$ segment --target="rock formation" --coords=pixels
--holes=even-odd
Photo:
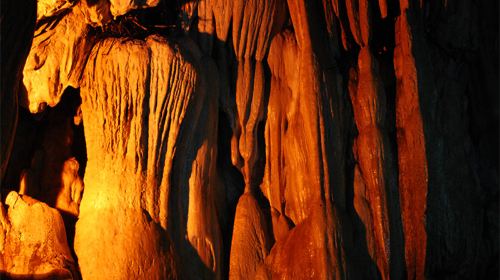
[[[41,0],[37,1],[2,1],[1,175],[0,228],[0,275],[13,278],[100,279],[379,279],[492,278],[498,274],[498,3],[464,1],[264,0]]]
[[[1,233],[0,249],[2,253],[2,258],[0,258],[0,263],[4,274],[6,272],[8,277],[27,276],[37,277],[42,275],[45,277],[52,277],[65,279],[78,277],[74,261],[69,250],[63,221],[58,211],[41,202],[34,200],[27,196],[21,196],[15,192],[11,192],[5,199],[8,210],[6,213],[3,205],[0,213]],[[33,226],[34,220],[38,224]]]

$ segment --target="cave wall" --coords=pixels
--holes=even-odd
[[[8,276],[44,276],[92,279],[363,279],[488,278],[498,276],[498,4],[484,1],[304,0],[201,0],[197,1],[41,0],[25,9],[2,3],[2,203],[0,272]],[[41,236],[29,246],[9,241],[32,230],[19,219],[50,209],[50,218],[31,221],[33,227],[42,222]],[[44,265],[47,261],[35,247],[63,253],[65,260]],[[28,211],[13,202],[44,205]],[[45,243],[56,238],[56,248]],[[19,261],[13,254],[28,256]]]

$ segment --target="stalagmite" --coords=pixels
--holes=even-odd
[[[5,276],[12,277],[27,276],[35,277],[38,275],[45,275],[45,277],[64,278],[73,278],[77,277],[76,267],[67,244],[64,223],[58,211],[41,202],[35,200],[27,196],[21,195],[15,192],[10,192],[6,199],[6,205],[0,204],[0,227],[1,236],[0,245],[0,271],[9,273]],[[37,224],[36,228],[32,226],[34,220]]]
[[[217,217],[211,204],[217,192],[216,186],[209,181],[213,175],[213,131],[202,134],[193,128],[212,110],[210,99],[217,100],[217,95],[210,96],[205,77],[208,70],[200,62],[200,54],[186,42],[175,43],[153,36],[143,40],[109,39],[99,43],[95,46],[85,72],[82,90],[82,110],[86,133],[88,158],[85,180],[85,194],[82,200],[76,234],[76,250],[83,276],[96,277],[173,277],[177,268],[170,248],[179,248],[179,255],[184,274],[197,267],[183,268],[184,264],[194,261],[192,254],[184,254],[185,234],[202,256],[203,265],[209,266],[214,273],[219,273],[220,245]],[[135,79],[116,79],[108,77],[121,77],[126,69],[136,74]],[[197,145],[200,138],[204,140],[196,158],[191,158],[193,145]],[[97,273],[103,266],[102,259],[106,260],[108,274]],[[168,236],[178,243],[161,245]],[[193,161],[191,175],[183,167]],[[106,231],[110,224],[117,229],[117,233]],[[128,247],[130,240],[136,240],[134,248]],[[97,262],[93,257],[96,253],[103,257]],[[117,118],[112,122],[107,121],[108,115]],[[99,65],[112,66],[96,71]],[[190,125],[183,125],[185,120],[190,120]],[[186,201],[189,210],[184,214]],[[93,235],[93,231],[100,231],[100,235]],[[120,234],[120,239],[115,239],[115,234]],[[205,124],[213,126],[213,120]]]

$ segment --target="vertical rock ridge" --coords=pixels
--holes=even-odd
[[[403,228],[405,243],[405,253],[407,277],[420,279],[424,277],[426,242],[425,216],[428,176],[425,143],[419,97],[417,71],[412,53],[412,32],[408,18],[408,5],[403,2],[401,4],[401,14],[396,23],[396,46],[394,52],[394,65],[398,85],[396,93],[396,120],[398,151],[399,173],[399,183]]]

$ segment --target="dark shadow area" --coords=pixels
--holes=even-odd
[[[48,107],[41,113],[35,115],[20,106],[19,122],[11,158],[7,172],[6,185],[10,187],[2,189],[2,195],[6,195],[11,190],[18,191],[22,172],[27,176],[25,194],[47,204],[52,207],[56,206],[57,197],[61,191],[62,185],[61,175],[64,163],[68,158],[75,156],[80,164],[79,174],[83,177],[87,159],[85,141],[82,125],[74,125],[74,118],[81,101],[78,90],[69,87],[64,93],[58,105],[52,108]],[[76,263],[77,258],[73,248],[73,243],[77,218],[72,214],[58,209],[64,221],[68,244],[73,257]],[[51,278],[50,273],[47,277]]]
[[[388,14],[386,18],[382,19],[380,11],[376,5],[371,10],[372,16],[372,32],[371,51],[378,63],[378,69],[385,96],[377,97],[385,103],[384,122],[380,128],[384,147],[383,162],[384,177],[386,182],[386,187],[385,191],[389,218],[390,242],[390,277],[396,279],[406,278],[405,252],[399,192],[397,135],[396,120],[396,79],[394,61],[395,37],[395,24],[396,18],[399,14],[399,2],[395,1],[389,1]]]
[[[329,186],[330,190],[323,190],[324,194],[329,193],[331,197],[324,197],[325,200],[331,200],[324,205],[332,205],[335,209],[335,218],[340,228],[336,229],[341,237],[342,243],[337,246],[346,254],[337,256],[344,265],[345,270],[341,270],[345,279],[381,279],[380,273],[370,256],[367,248],[365,227],[354,208],[354,158],[352,150],[356,130],[353,111],[348,89],[349,73],[351,67],[356,67],[358,47],[346,52],[341,45],[340,34],[335,47],[340,51],[339,56],[335,56],[333,52],[327,49],[322,38],[326,38],[326,19],[318,3],[309,6],[308,13],[320,18],[311,23],[311,40],[316,43],[313,48],[322,71],[321,81],[323,82],[319,99],[321,103],[321,112],[324,122],[324,137],[325,147],[324,154],[328,167],[329,174],[324,174],[324,178],[329,181],[324,186]],[[334,23],[337,30],[341,30],[342,19]],[[345,9],[345,3],[340,5],[340,9]],[[333,231],[331,239],[335,239]],[[341,81],[342,87],[337,86]]]
[[[175,1],[160,1],[156,7],[129,11],[127,14],[117,17],[112,21],[101,27],[96,27],[92,29],[97,38],[117,37],[124,37],[138,39],[143,39],[152,34],[156,34],[173,37],[177,37],[182,35],[181,24],[181,19],[178,17],[180,9]]]
[[[251,180],[255,185],[252,186],[253,189],[259,189],[263,181],[265,171],[266,163],[266,152],[265,131],[267,119],[269,99],[271,84],[271,72],[267,63],[267,59],[263,59],[262,66],[264,74],[264,91],[263,110],[262,114],[265,117],[257,123],[256,133],[257,143],[257,149],[258,155],[257,160],[255,164],[254,173]]]
[[[54,178],[48,178],[40,177],[41,183],[45,182],[50,183],[45,186],[41,185],[41,192],[39,198],[43,202],[48,203],[50,207],[55,207],[56,200],[61,190],[63,184],[61,175],[64,163],[68,158],[75,157],[79,164],[78,174],[83,179],[87,160],[85,139],[82,122],[80,109],[81,101],[79,90],[68,86],[65,90],[58,105],[53,108],[47,108],[44,113],[46,117],[43,124],[42,129],[44,130],[40,147],[44,152],[44,156],[48,158],[44,161],[47,166],[53,167],[52,170],[43,169],[43,173]],[[58,210],[63,219],[69,249],[74,260],[77,271],[75,271],[77,279],[82,279],[78,267],[78,259],[74,249],[75,227],[77,220],[75,214],[59,209]],[[53,148],[61,153],[58,157],[49,151],[54,151]],[[49,155],[56,159],[56,162],[50,163]],[[52,147],[52,144],[57,144]]]
[[[412,52],[415,58],[418,81],[420,110],[422,114],[428,170],[427,210],[426,215],[427,249],[425,273],[428,278],[495,279],[499,276],[498,255],[499,250],[498,235],[499,222],[498,217],[498,91],[498,2],[450,2],[444,1],[427,1],[421,9],[416,3],[410,3],[408,19],[413,39]]]
[[[78,264],[78,257],[74,249],[75,228],[78,217],[75,217],[74,214],[62,210],[58,210],[62,217],[65,227],[67,240],[71,255],[75,263],[75,265],[76,271],[74,271],[76,279],[74,280],[81,279],[82,279],[80,271]]]
[[[180,254],[182,271],[189,272],[187,277],[197,275],[201,277],[214,274],[202,262],[196,250],[185,237],[189,194],[188,182],[194,158],[206,134],[211,132],[207,130],[208,112],[211,100],[215,96],[219,96],[217,118],[217,175],[222,185],[214,186],[223,191],[224,197],[217,200],[220,204],[215,205],[222,238],[221,256],[224,263],[218,265],[222,266],[222,278],[226,280],[229,276],[229,266],[233,228],[237,203],[243,193],[245,185],[242,173],[231,163],[231,138],[234,132],[236,105],[235,97],[238,62],[235,57],[232,44],[228,45],[209,34],[199,33],[192,29],[189,36],[206,43],[213,39],[213,48],[208,50],[216,63],[220,74],[227,76],[221,77],[218,94],[207,83],[208,95],[203,103],[199,119],[187,119],[195,108],[191,105],[182,124],[181,130],[182,136],[178,138],[179,147],[176,152],[172,169],[172,188],[170,196],[170,203],[169,216],[173,218],[169,230],[177,250]],[[268,236],[272,239],[272,226],[269,202],[260,191],[260,184],[264,175],[265,157],[265,143],[264,139],[265,119],[258,122],[257,131],[259,157],[251,176],[254,183],[252,187],[254,196],[259,204],[267,219],[264,231],[268,231]],[[266,109],[270,88],[270,72],[266,63],[262,61],[264,68],[265,84],[264,101]],[[250,68],[255,72],[255,60]],[[184,155],[190,155],[187,159]]]
[[[189,279],[197,277],[204,278],[210,278],[215,277],[215,273],[208,267],[203,262],[197,251],[193,246],[188,239],[187,232],[188,213],[190,198],[190,179],[194,162],[196,160],[197,152],[208,138],[211,132],[207,127],[216,128],[216,123],[210,123],[210,121],[218,121],[211,119],[208,115],[217,100],[209,100],[218,94],[209,88],[205,88],[205,96],[198,92],[197,98],[193,98],[188,106],[187,111],[179,129],[179,135],[176,141],[176,150],[174,156],[172,166],[172,174],[170,180],[170,192],[168,198],[169,203],[167,229],[173,242],[173,247],[179,256],[178,267],[181,275]],[[205,211],[207,207],[215,206],[215,201],[211,201],[211,194],[208,189],[202,189],[206,193],[203,197],[204,201],[198,201]],[[203,184],[195,187],[200,187],[204,186],[210,188],[216,187],[207,184]],[[208,86],[207,82],[200,84],[200,86]],[[216,251],[213,257],[217,258],[217,251]],[[209,228],[206,232],[210,232]],[[221,248],[213,248],[216,250]],[[195,61],[192,62],[197,65]]]
[[[40,139],[43,133],[43,128],[39,126],[40,122],[41,115],[33,115],[26,108],[19,107],[19,115],[15,137],[10,159],[6,172],[5,179],[2,188],[2,198],[5,198],[10,191],[19,191],[19,185],[21,177],[21,172],[26,169],[30,168],[32,159],[36,149],[38,149],[39,145],[36,139]]]
[[[224,183],[224,189],[226,193],[225,214],[220,213],[221,229],[223,240],[223,255],[225,265],[223,275],[225,280],[229,278],[229,265],[232,236],[236,207],[240,196],[243,194],[245,183],[242,175],[237,168],[233,166],[231,162],[230,153],[220,151],[230,151],[230,143],[232,132],[230,125],[225,113],[219,110],[218,135],[218,148],[217,165],[218,175]]]
[[[71,279],[72,277],[71,273],[67,270],[59,269],[57,269],[53,271],[48,273],[40,274],[34,274],[30,275],[18,274],[7,273],[4,271],[0,270],[0,279],[5,280],[56,280]]]
[[[4,200],[4,193],[12,187],[5,179],[16,134],[16,130],[20,113],[18,108],[20,92],[23,90],[22,81],[22,71],[31,46],[37,13],[37,2],[33,0],[25,1],[2,1],[0,4],[0,53],[1,65],[0,70],[1,74],[0,93],[0,171],[0,200]]]

